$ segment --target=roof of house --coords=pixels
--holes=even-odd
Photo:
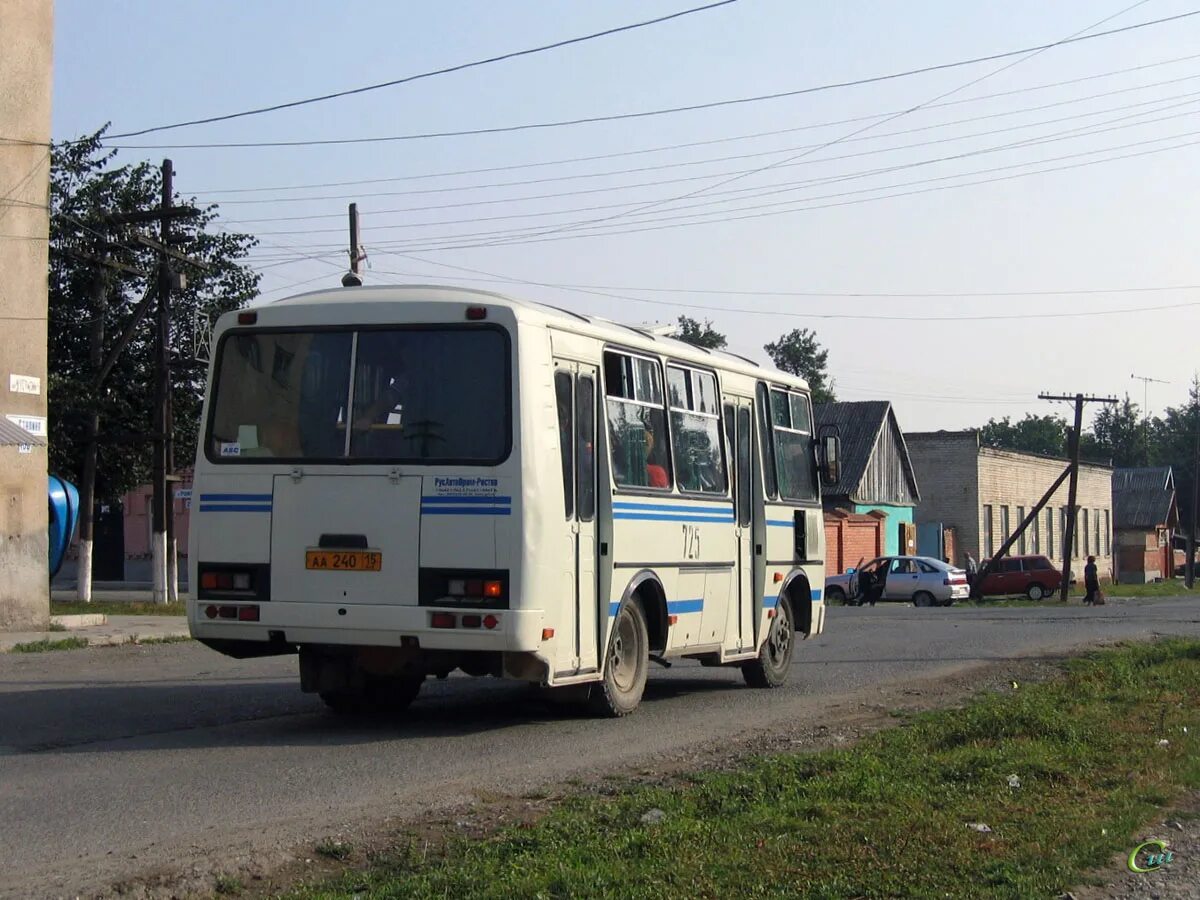
[[[846,497],[855,502],[874,502],[869,498],[860,497],[860,488],[885,429],[889,424],[905,481],[913,502],[919,501],[919,490],[904,438],[889,401],[862,401],[858,402],[837,402],[814,405],[814,418],[817,429],[830,425],[838,427],[841,445],[841,468],[840,479],[836,484],[822,489],[826,497]]]
[[[1173,473],[1170,467],[1115,469],[1112,476],[1114,516],[1114,528],[1119,529],[1151,529],[1161,526],[1173,524],[1175,497]]]

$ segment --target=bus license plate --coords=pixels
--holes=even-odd
[[[306,550],[306,569],[312,570],[379,572],[382,567],[382,552],[366,550]]]

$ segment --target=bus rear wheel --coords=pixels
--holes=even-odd
[[[601,681],[592,685],[589,695],[589,706],[594,714],[612,718],[625,716],[633,712],[640,703],[646,685],[649,663],[649,636],[645,616],[639,603],[635,600],[622,605],[613,623],[606,655],[604,673]]]
[[[742,665],[742,671],[745,682],[751,687],[762,688],[777,688],[785,682],[791,663],[794,646],[795,624],[791,604],[787,594],[782,594],[779,599],[770,630],[757,658]]]

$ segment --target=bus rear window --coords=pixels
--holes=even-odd
[[[235,332],[225,337],[219,346],[206,444],[207,457],[214,461],[245,461],[262,457],[282,462],[305,460],[495,464],[506,458],[511,442],[508,345],[505,333],[493,327],[299,332]]]

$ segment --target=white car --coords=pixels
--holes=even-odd
[[[950,605],[956,600],[968,599],[970,591],[965,571],[933,558],[912,556],[888,556],[874,559],[857,569],[851,569],[842,574],[827,576],[825,587],[826,602],[855,604],[872,603],[876,600],[895,600],[910,601],[916,606]]]

